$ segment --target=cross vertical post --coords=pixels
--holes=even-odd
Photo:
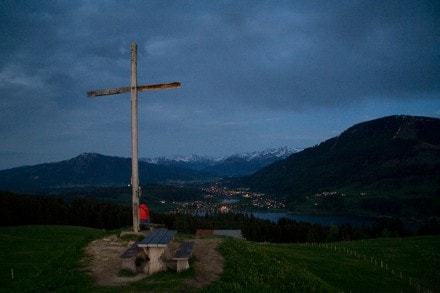
[[[138,233],[140,228],[139,213],[139,199],[141,195],[141,190],[139,180],[139,173],[138,168],[139,164],[138,157],[138,91],[140,91],[175,88],[180,87],[180,83],[178,82],[163,84],[144,85],[140,86],[137,85],[137,44],[133,42],[131,45],[131,76],[130,87],[124,87],[92,91],[87,92],[88,97],[94,97],[106,95],[110,95],[130,92],[131,96],[131,129],[132,151],[132,171],[131,180],[132,192],[133,226],[133,232]]]
[[[140,191],[139,183],[138,162],[138,120],[137,116],[138,112],[137,79],[137,44],[132,42],[131,47],[131,127],[132,149],[132,176],[131,180],[132,188],[132,198],[133,220],[133,229],[136,234],[139,229],[140,225],[139,220],[139,197],[141,196]]]

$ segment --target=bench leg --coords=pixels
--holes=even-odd
[[[189,266],[188,259],[184,259],[186,260],[177,260],[176,259],[177,263],[176,271],[179,272],[183,270],[189,269]]]
[[[130,272],[136,273],[137,269],[135,263],[135,259],[133,258],[129,258],[131,259],[123,259],[122,262],[121,268],[127,270],[132,271]]]
[[[146,260],[146,256],[142,250],[141,250],[136,253],[136,254],[129,258],[122,258],[121,261],[121,269],[129,270],[130,271],[134,273],[142,272],[143,270],[144,264]]]
[[[144,269],[144,272],[148,274],[152,274],[158,272],[167,270],[166,264],[161,260],[161,256],[162,256],[164,252],[164,248],[158,247],[151,247],[147,248],[144,248],[149,260]]]

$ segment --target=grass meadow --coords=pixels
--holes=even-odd
[[[208,289],[212,292],[219,292],[223,290],[258,292],[264,291],[273,292],[296,292],[300,291],[331,292],[427,292],[432,291],[437,292],[440,288],[440,237],[436,236],[429,237],[399,238],[392,238],[321,244],[268,244],[250,243],[227,238],[221,248],[222,253],[226,256],[226,268],[221,280]]]
[[[388,238],[358,241],[321,244],[281,244],[257,243],[229,238],[225,238],[219,249],[225,258],[225,268],[220,280],[203,289],[204,292],[399,292],[438,292],[440,288],[440,236],[405,238]],[[108,233],[100,230],[78,227],[54,226],[24,226],[0,228],[0,292],[146,292],[180,292],[192,289],[181,286],[186,279],[194,276],[194,269],[180,274],[172,272],[162,272],[130,285],[126,286],[110,288],[97,287],[90,276],[84,270],[80,261],[84,253],[83,248],[92,240],[102,237]]]
[[[83,254],[83,248],[91,241],[104,235],[102,231],[90,228],[62,226],[24,226],[18,227],[0,228],[0,292],[26,292],[30,291],[37,292],[57,291],[58,290],[67,292],[82,288],[81,284],[88,284],[92,282],[87,274],[80,272],[81,267],[79,261]]]

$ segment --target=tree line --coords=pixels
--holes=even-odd
[[[82,226],[103,229],[114,229],[130,225],[132,221],[132,212],[130,207],[111,203],[94,201],[85,197],[74,197],[68,202],[63,197],[55,196],[23,195],[19,195],[5,192],[0,192],[0,226],[35,225],[67,225]]]
[[[194,234],[199,229],[210,229],[214,230],[229,229],[240,229],[244,237],[248,240],[260,242],[291,243],[318,242],[328,242],[358,240],[363,239],[383,237],[400,237],[420,235],[431,235],[440,234],[440,225],[436,219],[432,219],[415,231],[407,231],[402,223],[399,219],[387,218],[378,219],[376,223],[371,226],[355,227],[349,224],[324,226],[324,225],[302,222],[298,222],[292,219],[282,218],[275,222],[258,218],[251,213],[247,214],[243,213],[216,213],[206,214],[203,216],[185,213],[159,213],[151,212],[151,217],[154,222],[163,224],[170,229],[174,229],[183,233]]]
[[[262,242],[292,243],[299,242],[329,242],[355,240],[382,237],[397,237],[440,234],[440,223],[434,218],[427,222],[416,231],[407,231],[400,219],[385,218],[379,219],[373,226],[354,227],[349,224],[324,226],[319,224],[300,222],[285,218],[281,218],[276,222],[257,218],[251,213],[207,213],[203,216],[189,213],[162,213],[150,211],[151,222],[164,225],[169,229],[174,229],[181,233],[195,234],[198,229],[210,229],[214,230],[231,229],[240,229],[247,240]],[[132,211],[130,206],[98,201],[82,197],[74,197],[67,201],[65,198],[56,196],[20,195],[0,191],[0,226],[37,225],[69,225],[82,226],[103,229],[117,229],[132,226]]]

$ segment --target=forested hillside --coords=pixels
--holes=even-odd
[[[355,125],[338,136],[291,156],[285,160],[273,164],[240,181],[241,184],[250,186],[254,189],[279,196],[286,199],[292,210],[300,208],[311,210],[343,213],[347,211],[380,215],[388,215],[416,217],[436,216],[440,214],[440,119],[423,117],[401,116],[391,116]]]
[[[399,237],[413,235],[429,235],[440,233],[440,225],[436,219],[428,220],[416,230],[406,230],[402,222],[398,219],[384,218],[378,219],[376,223],[369,227],[353,227],[349,223],[338,226],[334,225],[328,226],[294,221],[289,219],[283,218],[276,222],[256,218],[252,214],[218,213],[199,215],[184,213],[162,213],[150,210],[151,222],[163,225],[169,229],[175,229],[182,233],[195,234],[198,229],[240,229],[246,239],[254,241],[285,242],[324,242],[373,238],[385,236],[392,237]],[[117,229],[132,226],[132,211],[130,206],[96,201],[81,197],[74,197],[70,202],[66,202],[63,198],[51,196],[22,195],[0,192],[0,226],[38,225],[70,225],[104,229]]]

